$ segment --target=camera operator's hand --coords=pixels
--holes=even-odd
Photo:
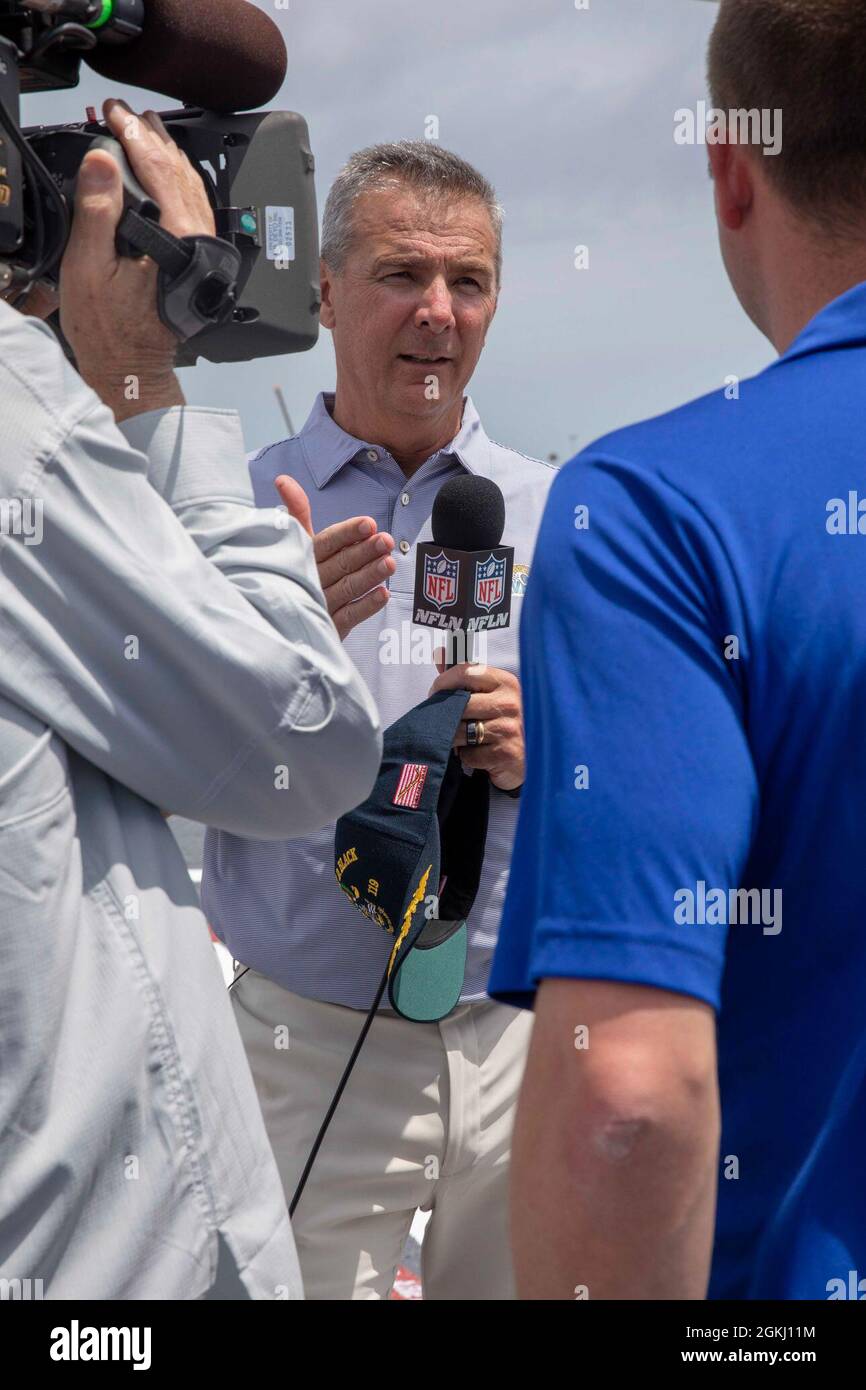
[[[157,309],[158,266],[149,258],[118,257],[115,247],[115,232],[123,213],[123,193],[119,168],[108,152],[96,150],[88,154],[80,170],[72,232],[61,266],[60,289],[61,325],[75,355],[79,372],[120,420],[142,412],[184,403],[184,396],[173,370],[178,338],[160,320]],[[201,176],[171,138],[159,117],[151,111],[137,117],[123,101],[109,100],[102,107],[107,126],[122,145],[135,177],[161,207],[160,224],[178,237],[216,232],[213,215]]]

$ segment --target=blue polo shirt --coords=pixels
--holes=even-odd
[[[308,494],[315,531],[357,515],[369,515],[396,541],[388,604],[347,634],[345,649],[364,677],[385,728],[426,698],[437,673],[432,654],[443,642],[431,629],[412,626],[417,543],[431,540],[431,508],[444,481],[467,472],[491,479],[502,489],[507,510],[503,544],[515,547],[511,627],[479,636],[476,659],[517,674],[519,616],[536,537],[554,468],[489,439],[471,399],[465,398],[461,427],[453,440],[430,457],[409,479],[382,443],[352,437],[332,419],[333,396],[321,394],[299,435],[264,448],[249,461],[256,506],[280,508],[273,480],[282,473],[294,477]],[[310,998],[366,1010],[371,1005],[393,946],[393,937],[360,916],[335,882],[333,827],[290,841],[257,841],[209,828],[205,842],[202,900],[209,921],[236,958],[295,993]],[[493,789],[484,864],[478,893],[468,921],[467,965],[461,998],[465,1003],[484,998],[505,895],[519,802]],[[322,765],[322,778],[339,778],[341,769]]]
[[[864,1198],[866,974],[866,284],[826,306],[778,361],[757,377],[600,440],[562,469],[549,495],[522,617],[521,644],[528,766],[507,901],[490,983],[493,996],[527,1006],[544,977],[613,979],[691,995],[716,1009],[723,1122],[717,1227],[710,1297],[828,1298],[866,1282],[866,1202]]]

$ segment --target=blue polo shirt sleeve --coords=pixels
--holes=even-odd
[[[724,537],[660,471],[608,452],[601,444],[564,467],[551,490],[534,557],[521,623],[521,671],[527,746],[527,770],[506,901],[489,993],[504,1002],[531,1007],[538,982],[548,977],[616,980],[685,993],[718,1008],[728,929],[716,911],[702,912],[702,892],[737,889],[746,865],[758,809],[757,782],[745,730],[747,623]]]

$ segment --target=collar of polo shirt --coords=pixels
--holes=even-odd
[[[333,393],[318,394],[314,407],[301,435],[306,461],[317,488],[321,489],[346,465],[361,455],[369,455],[374,452],[380,456],[387,452],[375,441],[365,441],[350,435],[335,422],[330,412],[334,402]],[[490,445],[471,397],[464,398],[463,420],[460,429],[451,444],[435,452],[442,454],[454,454],[468,471],[484,476],[491,476]]]

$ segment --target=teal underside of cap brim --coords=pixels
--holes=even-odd
[[[433,1022],[447,1015],[457,1004],[463,987],[467,952],[467,929],[465,923],[452,936],[435,948],[423,950],[410,950],[389,986],[389,996],[393,1007],[406,1018],[421,1022]]]

